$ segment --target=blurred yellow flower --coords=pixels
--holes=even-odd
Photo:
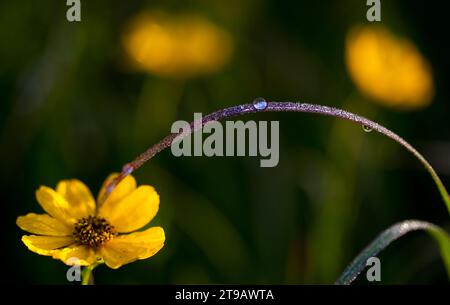
[[[160,12],[142,13],[131,21],[122,39],[124,48],[137,68],[161,76],[166,76],[176,78],[184,78],[216,72],[229,60],[232,52],[232,41],[230,35],[201,16],[187,14],[183,15],[170,15]]]
[[[383,105],[403,109],[414,109],[424,107],[431,103],[434,93],[434,88],[431,68],[427,61],[420,53],[413,43],[407,39],[395,36],[387,28],[380,26],[358,26],[351,29],[347,37],[346,46],[346,62],[350,75],[361,92]]]
[[[17,224],[22,230],[38,235],[23,235],[22,240],[29,250],[41,255],[51,256],[69,265],[76,264],[87,266],[102,262],[114,269],[139,259],[145,259],[154,255],[163,247],[165,239],[164,230],[160,227],[152,227],[144,231],[129,233],[143,227],[157,214],[159,203],[159,196],[153,187],[144,185],[136,188],[136,181],[132,176],[128,176],[118,184],[101,206],[97,206],[89,189],[79,180],[64,180],[58,183],[56,190],[42,186],[36,191],[36,199],[47,214],[37,214],[31,213],[17,218]],[[104,194],[106,185],[117,175],[112,173],[105,182],[99,194],[98,199]]]

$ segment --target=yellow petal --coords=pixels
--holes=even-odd
[[[91,248],[87,246],[81,245],[75,245],[61,249],[55,250],[54,249],[52,254],[53,258],[61,260],[64,263],[68,265],[76,265],[87,266],[92,264],[96,262],[96,256],[95,251]]]
[[[109,195],[106,200],[102,205],[108,203],[113,203],[121,200],[128,195],[133,192],[136,188],[136,180],[132,175],[128,175],[117,185]],[[106,189],[108,185],[114,178],[118,176],[117,172],[109,175],[103,184],[101,188],[97,198],[97,202],[100,202],[105,193]]]
[[[54,251],[53,250],[65,247],[74,243],[73,237],[69,236],[44,236],[30,235],[26,235],[22,237],[23,243],[27,246],[29,250],[41,255],[53,255]]]
[[[58,183],[56,190],[56,192],[66,199],[69,205],[71,216],[78,219],[91,215],[95,215],[95,201],[90,191],[86,185],[82,182],[75,179],[69,180],[64,180]]]
[[[51,188],[45,186],[41,186],[36,192],[36,196],[37,200],[44,210],[49,214],[55,218],[65,223],[72,224],[76,223],[76,218],[72,217],[69,204],[68,204],[67,200]]]
[[[22,240],[29,250],[38,254],[47,256],[51,256],[55,259],[58,259],[68,265],[77,265],[86,266],[95,263],[96,259],[96,255],[94,250],[88,246],[78,245],[74,244],[75,240],[71,237],[64,237],[27,235],[22,237]]]
[[[157,213],[159,206],[159,196],[153,187],[149,186],[141,186],[121,200],[112,202],[107,200],[101,207],[99,211],[99,216],[108,220],[115,228],[118,232],[123,233],[134,231],[146,225]]]
[[[107,266],[113,269],[117,269],[123,265],[139,259],[145,259],[152,256],[158,252],[164,245],[165,238],[164,231],[161,227],[153,227],[141,232],[137,232],[116,237],[100,248],[99,253],[105,262]]]
[[[30,213],[26,215],[18,217],[16,223],[21,229],[26,231],[32,233],[40,235],[57,236],[70,236],[72,233],[72,228],[66,224],[46,214],[38,214]]]

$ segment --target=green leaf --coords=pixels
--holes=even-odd
[[[364,269],[366,266],[366,262],[369,258],[377,255],[381,251],[394,241],[406,234],[413,231],[420,230],[426,230],[438,243],[443,261],[450,280],[450,238],[449,234],[439,227],[433,224],[424,221],[414,220],[407,220],[393,225],[384,231],[370,244],[349,264],[335,284],[340,285],[347,285],[352,283]]]

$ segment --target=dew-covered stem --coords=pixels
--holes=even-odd
[[[239,105],[219,110],[203,117],[201,122],[192,122],[190,132],[185,134],[177,133],[172,133],[163,138],[161,141],[151,147],[131,162],[125,165],[120,173],[110,184],[107,188],[104,199],[122,179],[140,167],[147,161],[163,150],[171,146],[174,139],[178,137],[178,139],[185,137],[199,129],[210,121],[219,121],[225,119],[252,113],[265,112],[297,112],[312,113],[330,116],[354,122],[362,126],[365,131],[370,131],[374,130],[382,134],[400,144],[413,154],[423,165],[429,173],[434,181],[450,214],[450,197],[446,189],[441,180],[433,168],[425,158],[411,145],[401,137],[395,133],[381,125],[364,117],[355,114],[338,108],[314,104],[291,102],[282,102],[268,101],[262,98],[256,98],[253,103]]]

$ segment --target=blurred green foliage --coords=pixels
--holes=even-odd
[[[365,23],[366,1],[182,1],[82,1],[82,22],[67,23],[65,1],[3,1],[0,5],[0,117],[2,216],[2,256],[7,275],[1,281],[29,283],[65,283],[66,266],[57,261],[30,252],[20,242],[21,230],[14,225],[17,216],[40,211],[33,192],[41,185],[55,186],[58,181],[67,178],[79,178],[96,192],[105,177],[167,134],[175,119],[191,120],[193,112],[208,113],[223,107],[248,102],[259,96],[281,101],[305,101],[344,108],[380,122],[401,135],[424,153],[442,177],[444,184],[450,186],[450,153],[449,49],[439,31],[446,28],[445,10],[435,6],[405,1],[383,1],[382,22],[413,40],[434,68],[436,95],[431,107],[415,112],[401,112],[380,107],[357,92],[347,73],[344,57],[345,36],[354,23]],[[139,183],[154,185],[161,197],[160,212],[152,223],[166,229],[166,246],[153,258],[128,265],[118,270],[101,267],[94,270],[97,283],[332,283],[356,254],[380,232],[397,221],[414,218],[426,220],[449,229],[448,214],[431,179],[414,158],[396,144],[374,133],[366,133],[353,124],[312,114],[252,114],[243,120],[280,120],[280,162],[276,168],[260,168],[258,159],[249,157],[218,158],[190,157],[174,158],[168,150],[158,155],[135,173]],[[234,44],[234,52],[229,62],[219,72],[187,79],[173,79],[135,71],[127,65],[121,39],[124,27],[137,13],[157,9],[170,13],[188,12],[201,15],[230,33]],[[447,277],[437,247],[424,233],[415,233],[400,240],[381,254],[383,283],[446,283]]]

